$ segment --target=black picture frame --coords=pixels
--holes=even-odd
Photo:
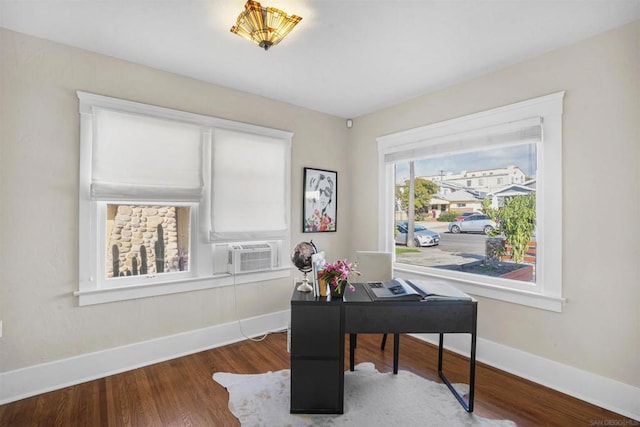
[[[303,214],[302,223],[303,233],[334,232],[337,230],[337,191],[338,187],[337,176],[337,172],[328,170],[305,167],[304,172],[303,199]]]

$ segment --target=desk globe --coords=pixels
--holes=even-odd
[[[302,283],[297,289],[298,291],[305,292],[309,292],[313,289],[309,283],[309,280],[307,274],[312,271],[312,255],[317,253],[317,249],[311,240],[310,242],[300,242],[295,247],[291,259],[293,263],[304,275]]]

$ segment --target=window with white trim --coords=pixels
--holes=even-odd
[[[453,280],[463,289],[469,293],[561,312],[563,302],[562,291],[562,101],[565,92],[561,92],[495,109],[378,138],[380,201],[379,246],[385,250],[395,251],[394,222],[398,219],[396,210],[398,204],[394,194],[397,169],[408,162],[428,159],[442,162],[444,171],[446,162],[456,157],[474,155],[479,159],[486,153],[509,150],[514,147],[529,147],[535,157],[536,181],[536,250],[535,277],[533,281],[515,280],[440,268],[424,263],[402,261],[402,257],[396,255],[395,268],[398,273],[410,278],[437,277]],[[483,192],[471,190],[465,199],[477,199],[479,208]],[[434,254],[439,248],[419,248],[423,257],[429,258],[429,249]],[[434,176],[433,182],[441,185],[444,178],[442,170],[439,176]],[[454,196],[456,190],[454,186],[442,194]],[[475,205],[475,200],[465,201],[467,206]]]
[[[290,243],[290,162],[292,133],[87,93],[78,92],[81,114],[79,256],[79,304],[87,305],[289,276],[286,254]],[[231,251],[238,247],[257,251],[260,262],[251,264],[252,268],[240,268],[229,264]]]

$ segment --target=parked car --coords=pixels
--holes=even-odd
[[[440,237],[439,233],[428,229],[420,224],[414,224],[414,242],[416,247],[429,246],[433,246],[438,245],[440,241]],[[396,224],[397,232],[395,242],[396,244],[407,245],[408,226],[408,222],[399,222]]]
[[[466,217],[461,220],[455,221],[449,224],[449,231],[456,234],[463,232],[481,232],[485,234],[488,234],[496,228],[497,224],[486,215],[482,214],[478,214],[472,215]]]
[[[469,216],[478,214],[478,212],[464,212],[462,213],[453,220],[455,221],[459,221]]]

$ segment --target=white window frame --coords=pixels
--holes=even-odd
[[[124,100],[78,91],[81,120],[80,147],[79,224],[79,289],[75,293],[81,306],[225,286],[289,277],[291,267],[285,254],[290,250],[290,208],[291,188],[290,177],[292,132],[284,131]],[[280,247],[280,264],[271,270],[233,275],[219,269],[220,259],[215,259],[214,255],[226,255],[226,244],[231,242],[218,242],[211,239],[211,209],[213,196],[211,190],[211,151],[213,129],[224,129],[280,139],[286,148],[286,163],[285,190],[287,209],[286,230],[271,239],[278,239]],[[195,124],[202,128],[203,148],[203,168],[202,173],[204,184],[201,201],[188,203],[180,200],[96,200],[91,197],[91,178],[94,111],[98,108],[109,109],[116,111],[143,115],[156,118]],[[170,273],[151,276],[139,276],[108,280],[104,279],[106,212],[106,204],[148,204],[190,206],[190,237],[189,272]]]
[[[536,237],[537,247],[536,284],[478,275],[470,275],[458,272],[394,262],[395,271],[407,278],[436,277],[453,280],[464,291],[471,294],[553,311],[561,312],[565,300],[562,296],[562,122],[564,91],[470,115],[384,136],[378,137],[379,202],[378,247],[383,250],[395,253],[393,229],[394,217],[394,196],[395,172],[394,164],[386,163],[385,156],[428,145],[428,141],[455,139],[455,135],[538,117],[541,119],[543,136],[537,150],[537,193],[536,214],[537,224]]]
[[[199,264],[197,254],[199,248],[197,244],[198,234],[198,213],[200,209],[199,204],[163,200],[154,202],[132,202],[128,200],[116,201],[92,201],[91,214],[96,216],[96,226],[98,230],[95,244],[98,251],[95,277],[98,278],[97,283],[101,289],[110,289],[141,285],[148,283],[162,284],[191,279],[197,277]],[[190,222],[189,243],[190,247],[189,258],[189,271],[169,272],[144,276],[129,276],[106,279],[106,262],[105,253],[99,251],[108,251],[106,231],[107,215],[107,205],[136,205],[190,207]]]

